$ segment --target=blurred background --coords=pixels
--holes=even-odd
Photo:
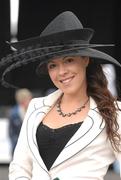
[[[120,0],[99,0],[101,1],[93,0],[94,1],[86,0],[67,1],[33,0],[1,0],[0,3],[0,59],[10,53],[10,48],[6,41],[13,42],[29,38],[35,36],[39,36],[44,29],[53,18],[63,11],[69,10],[74,12],[79,18],[84,26],[94,28],[95,32],[94,36],[91,42],[94,43],[102,43],[115,44],[115,46],[103,50],[107,52],[114,57],[121,63],[121,19],[120,21],[121,13],[121,9]],[[15,95],[15,89],[6,88],[0,85],[0,180],[8,180],[7,176],[8,168],[9,163],[11,159],[11,145],[8,131],[9,127],[9,119],[10,109],[16,104]],[[48,79],[44,80],[45,81],[44,85],[30,78],[30,72],[28,68],[27,74],[28,82],[31,82],[27,88],[32,92],[33,96],[42,96],[46,94],[53,86]],[[113,67],[113,71],[110,72],[112,76],[111,80],[115,79],[114,87],[110,88],[116,88],[116,92],[121,98],[121,93],[120,89],[121,85],[121,70],[117,67]],[[118,172],[114,171],[114,169],[112,166],[109,168],[109,172],[105,179],[109,180],[113,179],[118,180],[119,178]],[[13,77],[12,74],[9,78],[17,79],[19,82],[19,77]]]

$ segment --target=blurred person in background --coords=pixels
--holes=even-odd
[[[9,134],[11,145],[11,150],[12,156],[18,139],[18,138],[21,127],[24,117],[25,114],[29,103],[32,98],[32,94],[30,90],[25,88],[21,88],[23,89],[18,89],[15,93],[15,95],[16,105],[13,106],[10,111],[9,118]]]

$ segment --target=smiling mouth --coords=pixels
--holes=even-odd
[[[74,77],[75,76],[67,78],[66,78],[62,80],[60,80],[61,83],[66,84],[70,83]]]

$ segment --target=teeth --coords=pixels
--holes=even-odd
[[[72,79],[73,78],[68,78],[70,79],[61,80],[62,83],[67,83],[71,81]]]
[[[68,80],[61,81],[64,83],[66,83],[70,81],[70,79]]]

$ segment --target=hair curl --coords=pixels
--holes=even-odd
[[[101,115],[105,120],[106,124],[106,128],[107,136],[109,139],[114,150],[119,152],[120,150],[121,152],[119,145],[121,138],[119,133],[118,132],[119,126],[117,120],[117,107],[119,111],[120,110],[116,102],[116,97],[113,97],[107,87],[108,83],[106,78],[102,69],[102,66],[99,64],[93,63],[90,59],[90,62],[87,68],[87,83],[88,81],[87,87],[87,91],[88,95],[92,97],[96,102],[100,113],[101,113]]]

